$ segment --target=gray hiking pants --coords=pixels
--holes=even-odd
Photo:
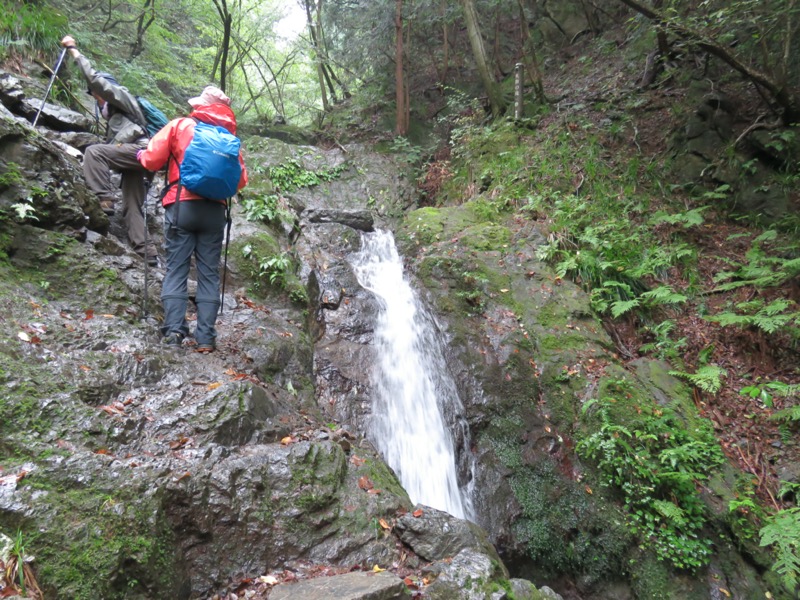
[[[161,297],[165,315],[161,330],[164,336],[177,332],[185,337],[189,332],[185,316],[188,302],[188,279],[192,258],[194,255],[197,274],[197,290],[195,298],[197,317],[195,339],[198,344],[215,346],[216,334],[215,324],[220,304],[220,280],[219,265],[226,221],[226,207],[223,203],[205,200],[187,200],[173,203],[165,207],[164,230],[166,257],[166,273],[163,281]]]
[[[85,150],[83,167],[86,184],[101,200],[116,200],[116,190],[111,178],[111,170],[121,172],[122,214],[130,243],[134,250],[141,255],[154,256],[158,253],[151,243],[149,248],[145,249],[145,232],[142,208],[145,200],[145,177],[149,177],[149,172],[143,168],[136,158],[137,151],[142,148],[139,144],[98,144],[90,146]]]

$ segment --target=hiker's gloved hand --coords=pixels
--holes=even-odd
[[[72,36],[68,35],[61,40],[61,45],[69,49],[77,49],[76,42]]]

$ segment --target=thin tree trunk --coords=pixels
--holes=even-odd
[[[527,19],[525,15],[523,0],[518,0],[519,16],[523,47],[523,58],[529,80],[534,90],[534,95],[537,101],[543,104],[547,103],[547,99],[543,88],[542,75],[531,37]]]
[[[323,109],[323,113],[327,113],[330,109],[324,75],[321,51],[317,37],[311,7],[313,0],[304,0],[304,4],[306,9],[307,23],[312,44],[316,57],[317,69],[317,73]]]
[[[395,68],[396,102],[396,122],[395,131],[398,136],[405,136],[407,132],[406,109],[405,103],[406,99],[404,79],[404,53],[403,30],[403,18],[402,14],[403,6],[403,0],[396,0],[395,5]]]
[[[441,80],[442,85],[446,84],[449,67],[449,34],[446,11],[447,5],[447,0],[442,0],[442,7],[443,37],[443,66]]]
[[[506,105],[498,85],[492,76],[492,72],[488,62],[473,0],[461,0],[469,39],[475,61],[485,90],[488,96],[492,115],[497,118],[504,113]]]

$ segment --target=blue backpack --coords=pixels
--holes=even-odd
[[[183,161],[180,166],[180,184],[192,192],[210,200],[225,200],[236,194],[242,171],[239,159],[241,140],[222,127],[196,121],[193,138],[185,151]]]

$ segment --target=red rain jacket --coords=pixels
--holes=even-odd
[[[196,107],[189,116],[172,120],[151,139],[147,147],[139,156],[139,162],[149,171],[157,171],[163,168],[169,159],[169,170],[167,176],[167,182],[176,184],[170,187],[162,200],[164,206],[174,203],[178,190],[177,183],[180,177],[179,165],[183,162],[184,154],[194,135],[195,119],[213,125],[222,126],[232,134],[236,135],[236,120],[233,111],[223,103]],[[242,168],[242,173],[237,189],[240,190],[247,185],[248,179],[247,173],[241,153],[238,158]],[[202,197],[181,187],[180,201],[200,199]]]

